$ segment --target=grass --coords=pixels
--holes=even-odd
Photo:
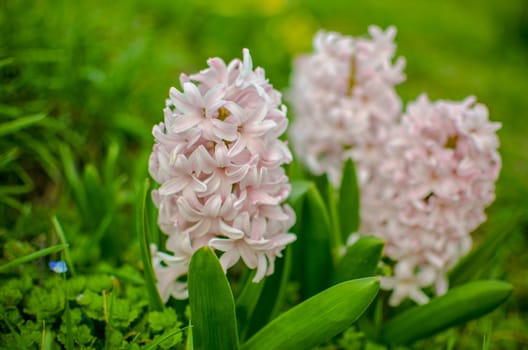
[[[500,133],[503,168],[497,187],[497,200],[488,211],[490,220],[473,235],[477,244],[507,228],[514,228],[487,264],[479,270],[477,277],[503,278],[515,285],[514,295],[507,305],[488,317],[483,326],[478,321],[438,337],[440,345],[456,340],[455,347],[472,348],[488,347],[510,349],[527,346],[528,279],[526,274],[528,241],[527,237],[528,159],[528,126],[523,117],[528,109],[528,80],[528,7],[522,0],[502,1],[388,1],[293,1],[277,0],[255,3],[249,0],[215,2],[151,1],[12,1],[0,0],[0,242],[4,252],[0,259],[1,266],[66,240],[70,244],[68,255],[80,273],[93,272],[94,262],[103,261],[115,268],[127,264],[137,266],[139,250],[135,236],[136,189],[147,176],[147,158],[152,146],[151,126],[162,120],[162,108],[170,86],[177,86],[180,72],[193,72],[203,68],[208,57],[219,56],[227,60],[241,56],[242,47],[250,48],[255,64],[264,67],[273,85],[282,90],[287,88],[292,57],[310,49],[312,36],[319,27],[355,35],[365,34],[369,24],[398,27],[398,54],[407,57],[406,80],[398,89],[405,102],[412,100],[425,90],[431,98],[458,99],[473,94],[489,107],[491,119],[503,123]],[[57,237],[50,220],[57,217],[67,237]]]

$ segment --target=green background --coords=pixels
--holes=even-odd
[[[528,191],[528,125],[525,120],[528,102],[528,3],[521,0],[499,1],[326,1],[272,0],[257,2],[248,0],[200,1],[0,1],[0,123],[40,112],[47,115],[43,121],[19,132],[0,136],[0,154],[16,149],[15,159],[0,166],[0,240],[3,247],[12,247],[14,241],[27,241],[36,246],[50,243],[50,215],[58,214],[80,242],[88,239],[108,212],[112,212],[109,226],[104,231],[113,235],[99,252],[101,258],[117,263],[128,259],[117,255],[117,247],[134,245],[133,222],[133,191],[147,175],[146,161],[152,146],[151,126],[161,121],[164,102],[170,86],[179,87],[178,76],[205,68],[207,58],[217,56],[227,61],[242,55],[242,48],[249,47],[255,66],[265,67],[268,78],[277,89],[284,91],[288,85],[292,59],[297,54],[310,51],[313,34],[321,28],[351,35],[366,35],[369,24],[397,27],[397,55],[406,57],[406,81],[397,88],[406,104],[424,91],[433,99],[460,100],[471,94],[489,107],[491,120],[503,122],[500,133],[503,168],[497,187],[497,200],[488,211],[490,220],[474,234],[476,245],[505,230],[511,231],[492,256],[473,276],[505,279],[515,285],[514,295],[506,305],[483,321],[475,322],[449,335],[472,335],[463,344],[479,348],[484,334],[491,334],[492,347],[516,348],[528,345],[528,286],[527,223],[525,213]],[[82,169],[88,165],[98,171],[102,182],[100,194],[88,190],[84,212],[73,182],[67,175],[69,167]],[[105,162],[111,146],[120,150],[111,170]],[[78,263],[89,262],[90,256],[79,256]],[[65,161],[64,149],[70,149],[70,162]],[[5,248],[3,260],[12,259]],[[12,190],[27,182],[28,186],[21,190]]]

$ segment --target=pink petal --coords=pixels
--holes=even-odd
[[[189,177],[180,176],[171,179],[162,184],[162,185],[159,189],[159,193],[162,195],[169,195],[177,193],[181,191],[187,186],[188,186],[192,179]]]
[[[171,132],[176,133],[181,133],[186,131],[194,127],[199,124],[202,120],[202,118],[194,115],[192,114],[186,114],[175,118],[171,129]]]

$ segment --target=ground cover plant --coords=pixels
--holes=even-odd
[[[1,2],[0,21],[0,130],[0,349],[238,348],[249,349],[292,348],[349,349],[366,348],[523,348],[526,344],[526,216],[526,127],[520,116],[526,108],[526,10],[522,2],[452,3],[330,2],[196,2],[189,4],[174,2]],[[498,133],[502,168],[496,184],[496,199],[486,211],[488,220],[465,229],[461,239],[472,237],[472,250],[455,250],[443,265],[411,265],[411,251],[397,256],[398,242],[364,208],[369,163],[345,161],[325,177],[325,171],[310,174],[310,163],[303,160],[315,142],[296,150],[295,123],[310,115],[296,105],[301,93],[295,91],[295,57],[313,53],[312,40],[320,28],[356,38],[370,38],[367,29],[372,23],[388,33],[392,24],[398,31],[396,56],[405,56],[405,82],[396,74],[389,91],[403,101],[397,114],[410,123],[419,108],[434,116],[445,107],[482,115],[479,105],[463,98],[474,95],[489,108],[489,120],[503,124]],[[248,195],[244,211],[206,224],[188,209],[187,222],[174,232],[174,216],[167,215],[166,226],[157,225],[161,199],[151,202],[152,189],[167,197],[183,195],[180,180],[163,187],[170,173],[161,173],[149,165],[153,145],[152,126],[162,122],[165,99],[177,102],[166,106],[174,118],[187,113],[196,96],[193,83],[205,97],[209,79],[194,74],[207,67],[209,57],[222,57],[225,63],[238,59],[231,95],[215,96],[232,103],[209,108],[218,129],[191,124],[174,130],[197,144],[215,143],[214,148],[201,148],[203,170],[186,184],[209,210],[258,186],[265,191]],[[394,290],[394,276],[406,277],[439,266],[420,288]],[[214,175],[213,166],[227,167],[222,145],[237,157],[227,186]],[[186,260],[180,260],[183,237],[177,233],[186,230],[195,236]],[[173,151],[174,144],[168,144],[168,161],[179,159],[182,170],[192,151]],[[237,246],[250,227],[264,226],[276,230],[252,231],[253,245]],[[246,117],[234,104],[246,109],[261,104],[263,113]],[[243,154],[258,155],[265,163],[253,163]],[[271,175],[248,176],[264,166]],[[420,193],[432,204],[438,193]],[[417,138],[408,127],[400,139]],[[396,174],[400,169],[393,163],[384,174]],[[463,138],[446,138],[450,149]],[[166,282],[166,288],[156,288],[155,279]],[[491,154],[495,151],[494,140],[487,138]],[[371,227],[376,227],[377,237],[366,235]],[[362,85],[345,77],[348,87]],[[483,197],[479,211],[492,202]],[[291,119],[289,135],[285,129],[285,118]],[[494,184],[497,172],[484,179]],[[294,156],[289,155],[282,145],[293,148]],[[238,123],[246,129],[225,126]],[[158,133],[157,144],[165,140]],[[280,205],[282,213],[270,207]]]

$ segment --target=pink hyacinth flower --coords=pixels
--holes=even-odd
[[[381,164],[375,180],[376,187],[366,187],[362,199],[362,233],[377,235],[386,241],[385,254],[397,262],[393,277],[385,277],[382,281],[382,288],[394,290],[390,303],[397,306],[406,296],[419,303],[427,302],[420,288],[434,284],[435,293],[439,295],[448,291],[447,273],[471,247],[471,234],[486,218],[484,210],[495,198],[495,185],[501,165],[501,159],[497,150],[499,143],[496,132],[500,127],[499,123],[489,121],[485,105],[475,103],[475,98],[470,97],[461,102],[442,101],[430,102],[426,95],[421,95],[417,101],[409,104],[400,124],[395,129],[386,147],[386,160]]]
[[[183,91],[171,87],[164,111],[164,122],[154,126],[153,133],[156,142],[150,157],[149,173],[161,185],[151,196],[159,210],[158,222],[161,229],[168,237],[164,253],[153,248],[153,259],[160,294],[165,301],[171,296],[181,299],[187,297],[187,285],[180,279],[187,274],[190,259],[196,250],[206,245],[221,252],[220,261],[225,271],[240,260],[252,269],[256,269],[255,282],[272,273],[275,259],[296,237],[288,231],[294,223],[295,215],[289,206],[283,203],[289,195],[291,188],[282,165],[293,160],[287,144],[278,138],[287,128],[286,108],[281,102],[281,94],[270,85],[261,67],[254,69],[249,50],[243,49],[243,61],[236,59],[227,64],[219,58],[210,58],[208,68],[194,75],[182,75],[180,79]]]
[[[291,127],[290,134],[296,154],[312,173],[319,175],[326,173],[334,186],[339,186],[343,163],[351,157],[355,162],[361,184],[367,183],[383,158],[381,150],[388,137],[389,132],[396,122],[401,112],[401,102],[393,87],[404,80],[403,70],[405,63],[401,57],[392,63],[395,52],[394,38],[397,30],[391,26],[385,31],[372,25],[369,29],[370,38],[356,38],[333,32],[319,31],[313,39],[314,52],[300,56],[295,60],[289,93],[295,117]]]

